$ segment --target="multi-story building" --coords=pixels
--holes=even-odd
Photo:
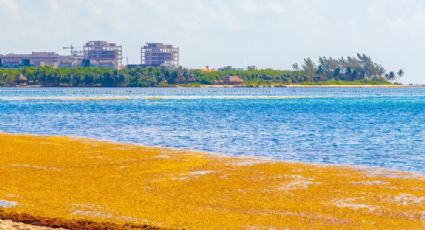
[[[31,54],[7,54],[3,56],[2,61],[2,66],[6,68],[18,68],[24,66],[30,66],[30,62]]]
[[[122,46],[119,46],[114,43],[109,43],[105,41],[90,41],[85,44],[83,48],[84,58],[83,65],[86,65],[100,67],[108,67],[117,68],[121,67],[122,63]]]
[[[32,52],[32,54],[28,57],[30,65],[35,66],[41,66],[58,67],[59,63],[59,59],[60,55],[56,53],[52,52]]]
[[[179,48],[169,45],[161,43],[148,43],[141,48],[141,62],[143,66],[158,66],[175,67],[179,67]]]
[[[83,58],[83,56],[75,55],[64,55],[59,56],[59,67],[75,67],[82,66]]]
[[[66,56],[60,55],[54,52],[33,52],[30,54],[7,54],[1,57],[0,56],[1,61],[0,62],[1,66],[5,68],[17,68],[25,66],[30,66],[41,67],[46,66],[55,68],[60,67],[72,67],[81,65],[82,57]]]

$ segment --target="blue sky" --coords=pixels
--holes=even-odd
[[[130,63],[140,63],[140,47],[143,43],[154,41],[176,44],[181,50],[180,59],[183,66],[196,68],[207,65],[215,67],[230,65],[235,67],[253,65],[264,68],[268,67],[289,69],[294,62],[302,62],[304,57],[311,57],[315,60],[320,56],[330,56],[337,57],[355,55],[358,51],[369,55],[388,69],[404,69],[406,73],[404,83],[425,83],[425,76],[423,69],[425,61],[425,1],[420,0],[247,0],[64,0],[0,0],[0,20],[1,24],[0,43],[0,53],[15,53],[37,51],[54,51],[60,53],[67,53],[62,47],[71,43],[80,45],[89,40],[105,40],[123,45],[124,57],[128,57]]]

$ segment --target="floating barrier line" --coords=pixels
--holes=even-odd
[[[31,94],[59,94],[64,95],[74,94],[79,95],[83,94],[98,95],[135,95],[139,94],[146,95],[223,95],[277,95],[322,94],[357,94],[361,93],[376,94],[381,94],[386,95],[390,94],[417,95],[425,95],[425,88],[219,88],[221,89],[213,88],[0,88],[0,94],[14,95]]]

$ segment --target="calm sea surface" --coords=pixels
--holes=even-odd
[[[222,153],[239,156],[258,156],[276,159],[333,164],[345,164],[375,166],[425,173],[425,88],[388,89],[330,88],[295,89],[291,88],[257,88],[209,89],[193,88],[139,89],[119,88],[115,89],[51,88],[24,89],[0,88],[0,132],[78,136],[156,146],[183,148]]]

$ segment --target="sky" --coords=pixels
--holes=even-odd
[[[227,66],[242,67],[253,65],[262,68],[290,69],[294,62],[301,63],[306,56],[316,60],[319,56],[342,57],[365,53],[388,70],[404,69],[406,73],[402,82],[425,84],[425,74],[423,69],[425,62],[425,1],[420,0],[233,0],[32,0],[0,0],[0,54],[13,53],[29,53],[33,51],[52,51],[67,55],[68,50],[63,50],[62,46],[81,46],[89,40],[104,40],[117,43],[123,46],[124,63],[140,64],[140,46],[147,42],[162,42],[172,44],[180,48],[180,64],[185,67],[198,68],[206,66],[217,67]]]

